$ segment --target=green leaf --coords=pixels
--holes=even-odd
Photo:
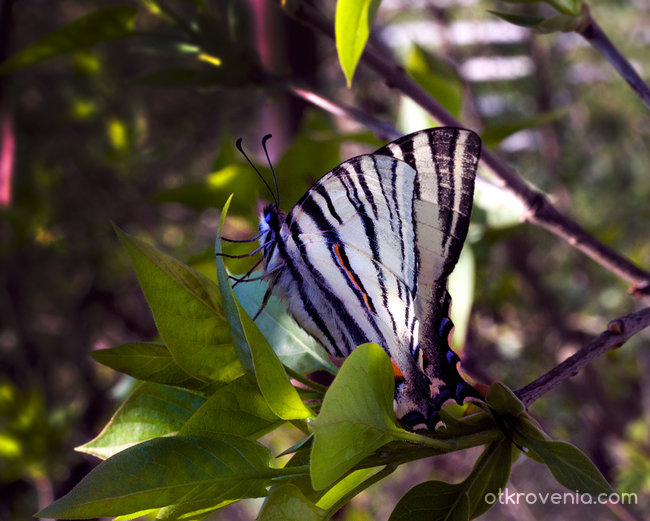
[[[312,411],[304,405],[297,391],[288,378],[283,366],[266,339],[252,320],[241,307],[233,294],[223,262],[220,240],[215,243],[217,275],[224,300],[224,306],[233,334],[238,354],[242,361],[242,365],[250,363],[251,356],[255,376],[260,390],[271,410],[282,419],[303,419],[313,416]],[[218,232],[219,238],[232,195],[224,207]]]
[[[486,10],[490,13],[514,25],[530,28],[535,28],[541,23],[546,19],[540,16],[528,15],[524,15],[512,13],[500,12],[492,10]]]
[[[301,374],[322,370],[335,374],[338,370],[330,361],[324,349],[309,335],[287,313],[286,304],[279,299],[272,296],[258,317],[255,322],[284,365]],[[236,285],[233,290],[239,303],[249,316],[255,315],[259,309],[269,283],[262,280]]]
[[[374,344],[365,344],[356,348],[345,361],[325,396],[320,413],[312,425],[314,436],[311,460],[311,476],[314,489],[319,490],[328,486],[368,455],[390,441],[400,438],[402,429],[398,426],[393,409],[394,379],[392,367],[388,356],[383,349]]]
[[[510,472],[512,451],[512,445],[509,440],[503,439],[487,446],[477,461],[470,475],[460,484],[451,484],[439,481],[431,481],[420,484],[408,491],[400,500],[391,514],[389,521],[431,521],[468,520],[479,516],[493,506],[485,501],[487,494],[494,494],[496,499],[499,490],[506,485]]]
[[[574,30],[580,19],[577,16],[562,14],[546,19],[535,28],[539,33],[547,34],[555,32],[568,32]]]
[[[88,47],[102,42],[124,38],[134,34],[134,20],[139,10],[129,7],[110,7],[94,11],[62,27],[43,37],[9,58],[0,65],[0,75],[38,63],[55,56],[82,50]]]
[[[220,221],[217,233],[217,239],[215,243],[216,270],[219,288],[221,295],[223,309],[231,331],[234,346],[243,369],[248,373],[252,373],[253,369],[253,364],[250,346],[243,329],[242,318],[240,312],[239,307],[231,287],[227,271],[223,262],[223,258],[221,248],[221,237],[224,224],[228,209],[233,197],[232,194],[226,202],[222,210]]]
[[[221,242],[218,238],[215,244],[217,271],[217,276],[222,294],[224,305],[239,357],[245,367],[252,363],[256,379],[263,396],[272,411],[284,420],[292,420],[308,418],[313,415],[310,409],[303,403],[297,390],[290,382],[284,367],[260,330],[242,308],[237,301],[231,287],[221,254]],[[217,237],[221,237],[221,233],[232,195],[224,206],[221,216]]]
[[[494,382],[491,386],[486,397],[486,402],[498,412],[505,415],[516,416],[525,412],[525,407],[522,402],[518,399],[514,392],[501,382]]]
[[[576,17],[581,14],[582,6],[581,0],[546,0],[547,3],[555,8],[559,12],[565,15],[569,15],[571,17]]]
[[[195,390],[210,394],[215,390],[214,384],[210,384],[192,377],[181,368],[174,360],[170,352],[163,343],[136,342],[110,348],[92,351],[91,356],[97,361],[117,371],[130,375],[136,379]]]
[[[178,432],[191,415],[205,402],[205,398],[201,396],[182,389],[150,383],[144,383],[137,388],[120,407],[100,434],[88,443],[77,448],[78,450],[104,459],[138,443],[160,436],[165,436]]]
[[[270,468],[271,452],[261,444],[246,439],[227,436],[212,438],[194,436],[157,438],[130,448],[113,456],[96,467],[69,493],[38,513],[38,517],[71,518],[111,517],[171,505],[202,508],[236,499],[263,496],[267,494],[266,488],[271,479],[281,474],[280,470]]]
[[[369,36],[372,24],[381,0],[338,0],[336,5],[335,22],[335,38],[340,63],[346,77],[348,85],[351,86],[352,79],[359,60],[362,54]]]
[[[256,379],[262,394],[270,408],[281,418],[286,420],[311,418],[314,414],[303,402],[296,389],[291,383],[282,364],[265,338],[249,317],[242,310],[243,323],[246,337],[250,340]]]
[[[570,490],[595,496],[602,493],[608,494],[612,492],[612,488],[589,458],[573,445],[562,441],[550,441],[527,437],[521,444],[533,450],[542,459],[558,482]]]
[[[499,493],[507,484],[511,472],[513,444],[509,439],[504,438],[488,445],[476,463],[471,474],[465,481],[468,486],[467,492],[470,502],[471,518],[478,517],[491,508],[494,503],[486,501],[486,496],[491,494],[497,497]]]
[[[537,114],[519,119],[515,121],[510,121],[506,124],[490,125],[481,133],[481,138],[485,146],[492,148],[495,147],[506,138],[522,130],[550,123],[558,120],[567,114],[567,109],[558,109],[553,111]]]
[[[409,75],[455,117],[460,118],[462,106],[463,83],[454,70],[441,60],[418,45],[415,45],[407,58],[405,67]]]
[[[305,497],[297,486],[290,484],[285,484],[274,489],[266,501],[256,521],[321,521],[326,519],[326,511],[317,507]]]
[[[177,364],[186,372],[198,379],[210,382],[228,383],[245,373],[234,349],[229,326],[224,314],[218,289],[212,281],[175,259],[157,250],[147,243],[116,229],[117,234],[131,258],[144,294],[151,309],[159,332]]]
[[[154,520],[159,509],[150,509],[120,516],[115,517],[112,521],[129,521],[134,519],[138,519],[138,521],[152,521]]]
[[[447,434],[451,437],[458,437],[484,430],[494,427],[494,422],[490,415],[483,412],[464,416],[466,410],[466,406],[461,406],[455,403],[448,403],[440,409],[439,414],[445,426],[437,430]]]
[[[176,504],[163,508],[158,511],[154,521],[204,521],[207,515],[223,508],[239,500],[240,499],[230,499],[221,501],[216,503],[212,500],[208,498],[201,500]]]
[[[381,471],[381,467],[370,467],[352,472],[337,482],[324,494],[318,500],[317,504],[318,508],[329,509],[335,506],[340,500],[348,495],[352,491],[362,483],[374,475]]]
[[[448,483],[440,481],[428,481],[417,486],[408,491],[406,495],[402,497],[391,514],[389,521],[465,521],[470,519],[470,508],[469,501],[461,485]]]
[[[255,383],[249,377],[245,375],[217,390],[193,415],[185,424],[179,433],[183,435],[215,433],[220,434],[228,434],[243,437],[257,439],[282,423],[276,414],[270,409]]]

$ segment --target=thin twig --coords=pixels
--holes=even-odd
[[[317,93],[310,89],[302,87],[290,81],[286,83],[286,87],[292,94],[336,116],[344,117],[357,122],[369,129],[380,139],[385,140],[395,140],[403,135],[392,124],[380,120],[359,109],[341,104],[327,98],[322,95]]]
[[[631,292],[640,295],[650,295],[650,274],[639,267],[588,233],[575,221],[559,212],[543,194],[533,189],[489,149],[484,149],[481,159],[482,165],[495,176],[500,187],[508,191],[516,197],[527,210],[526,219],[530,222],[544,228],[562,238],[613,273],[632,284]],[[427,92],[402,69],[383,54],[378,53],[368,46],[362,55],[361,62],[383,77],[389,87],[395,88],[411,98],[443,125],[459,127],[464,126],[450,114]],[[300,2],[296,8],[287,12],[301,22],[334,39],[334,32],[331,22],[325,18],[315,9],[305,2]]]
[[[574,375],[597,357],[609,350],[620,347],[633,336],[650,325],[650,306],[641,310],[610,322],[607,329],[587,345],[539,378],[516,391],[517,395],[527,407],[558,384]]]
[[[574,30],[584,38],[609,61],[619,74],[630,86],[649,109],[650,107],[650,88],[643,80],[629,62],[620,52],[607,36],[602,29],[591,16],[585,3],[583,4],[584,16],[584,21]]]

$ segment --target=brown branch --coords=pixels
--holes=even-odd
[[[575,30],[608,60],[618,73],[627,83],[648,108],[650,108],[650,88],[643,80],[629,62],[620,52],[610,40],[602,29],[591,16],[587,5],[582,3],[583,15],[583,21]]]
[[[544,195],[529,186],[491,150],[484,149],[481,160],[482,165],[496,177],[499,186],[514,195],[527,210],[526,219],[560,237],[607,269],[632,285],[631,292],[639,295],[650,295],[650,274],[598,240],[586,231],[575,221],[559,212]],[[443,125],[459,127],[463,125],[452,116],[427,92],[417,83],[407,75],[405,71],[385,56],[367,47],[360,61],[383,77],[389,87],[395,88],[411,98]],[[282,5],[293,5],[293,10],[287,9],[288,14],[332,39],[334,35],[332,24],[315,9],[305,2],[297,4],[282,2]]]
[[[558,384],[574,375],[593,360],[607,351],[621,346],[634,335],[650,325],[650,306],[641,310],[610,322],[607,329],[599,335],[587,345],[539,378],[516,391],[515,393],[527,407]]]

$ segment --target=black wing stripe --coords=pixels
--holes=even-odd
[[[373,164],[374,171],[378,176],[380,184],[382,196],[383,196],[385,206],[388,213],[391,230],[395,232],[395,223],[396,219],[388,197],[385,176],[379,170],[377,166],[377,155],[372,155],[371,157]],[[391,166],[392,166],[392,176],[391,185],[394,181],[395,167],[396,163],[397,162],[393,162]],[[396,204],[396,213],[399,217],[399,212]],[[403,250],[403,243],[402,245],[402,252]],[[401,230],[400,232],[400,238],[401,236]],[[402,267],[403,270],[403,264]]]
[[[328,209],[329,213],[337,220],[340,225],[344,222],[337,212],[327,191],[319,181],[314,186],[314,190],[324,199]]]
[[[306,246],[300,238],[301,231],[300,227],[296,221],[292,221],[289,230],[295,243],[298,247],[307,269],[314,275],[313,279],[325,299],[331,306],[343,323],[350,336],[352,344],[346,346],[348,353],[358,345],[367,341],[367,337],[359,323],[350,312],[348,308],[327,283],[327,277],[314,265],[309,256]],[[335,250],[330,247],[330,253],[333,262],[337,265],[349,288],[356,296],[360,305],[365,309],[367,303],[370,312],[365,312],[368,323],[384,346],[388,344],[376,320],[377,312],[373,302],[368,298],[368,293],[357,275],[345,266],[349,266],[349,259],[344,258],[344,266],[340,265],[337,259]],[[325,216],[317,202],[309,195],[303,200],[301,208],[314,222],[321,231],[328,236],[328,243],[333,244],[342,244],[341,240],[331,223]]]
[[[286,244],[282,241],[278,241],[278,254],[285,264],[289,274],[293,280],[297,289],[301,304],[304,310],[322,334],[329,344],[330,349],[334,351],[334,356],[344,356],[342,351],[338,348],[338,343],[332,335],[324,319],[305,291],[305,286],[303,283],[303,279],[291,256],[287,253]]]
[[[357,345],[364,342],[366,336],[357,322],[350,314],[348,310],[343,303],[332,291],[326,283],[326,279],[323,273],[315,267],[309,258],[305,245],[300,242],[300,228],[295,222],[292,229],[292,237],[294,241],[298,246],[302,259],[310,273],[313,274],[312,279],[326,299],[337,312],[338,316],[350,337],[351,338],[346,340],[345,352],[342,353],[338,346],[334,345],[337,356],[344,356],[350,352]],[[324,334],[327,328],[324,323],[325,331],[321,330]],[[330,336],[328,332],[325,336]]]
[[[359,160],[350,162],[353,166],[354,170],[357,174],[356,178],[358,181],[360,186],[364,193],[365,198],[371,206],[375,220],[379,219],[378,218],[378,210],[372,193],[368,186],[366,179],[366,175],[364,174],[361,162]]]
[[[312,219],[319,229],[328,239],[328,244],[341,244],[341,239],[334,227],[324,214],[319,204],[315,201],[313,197],[309,196],[303,201],[302,210]],[[355,274],[350,270],[353,274],[352,278],[348,276],[346,265],[338,267],[342,270],[348,286],[357,297],[359,303],[362,307],[367,304],[371,311],[376,314],[376,309],[371,299],[368,298],[368,292]],[[330,249],[331,258],[335,265],[339,265],[335,251]],[[349,266],[349,262],[346,255],[344,262]],[[295,242],[304,249],[304,243]],[[345,255],[344,249],[341,255]],[[294,222],[292,226],[297,226]]]
[[[429,143],[431,155],[431,159],[434,163],[439,179],[444,178],[446,183],[440,183],[438,187],[438,203],[441,208],[454,208],[455,189],[454,184],[455,157],[456,145],[459,133],[457,132],[451,132],[449,139],[445,139],[443,143],[438,142],[435,134],[429,134]],[[439,214],[442,225],[443,237],[442,247],[444,251],[449,237],[448,233],[452,226],[453,213],[448,211],[443,211]],[[444,176],[439,172],[446,172],[452,174]]]
[[[400,239],[401,267],[402,273],[405,273],[405,241],[403,225],[401,214],[401,210],[397,195],[397,177],[396,172],[398,161],[393,161],[391,169],[391,178],[390,183],[391,187],[392,199],[395,209],[398,231]],[[398,284],[398,295],[401,300],[402,297],[401,291],[402,293],[401,285]]]
[[[385,279],[381,268],[382,256],[379,248],[379,244],[375,227],[375,221],[367,213],[364,206],[359,198],[359,194],[354,184],[354,180],[358,180],[366,196],[371,195],[368,199],[376,216],[377,214],[377,207],[367,185],[363,171],[362,166],[359,161],[353,161],[352,163],[356,176],[348,176],[347,179],[353,187],[353,193],[357,204],[351,199],[350,201],[358,210],[363,226],[373,257],[377,280],[382,294],[382,302],[392,321],[392,328],[396,332],[396,325],[394,319],[388,309],[387,289],[385,283]],[[347,196],[350,197],[349,191]],[[390,346],[383,345],[387,348]],[[383,187],[380,186],[383,192]]]

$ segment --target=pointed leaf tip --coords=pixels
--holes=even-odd
[[[357,66],[366,45],[374,19],[380,4],[382,0],[338,0],[336,7],[335,20],[335,37],[339,61],[346,78],[348,86],[350,86]]]

